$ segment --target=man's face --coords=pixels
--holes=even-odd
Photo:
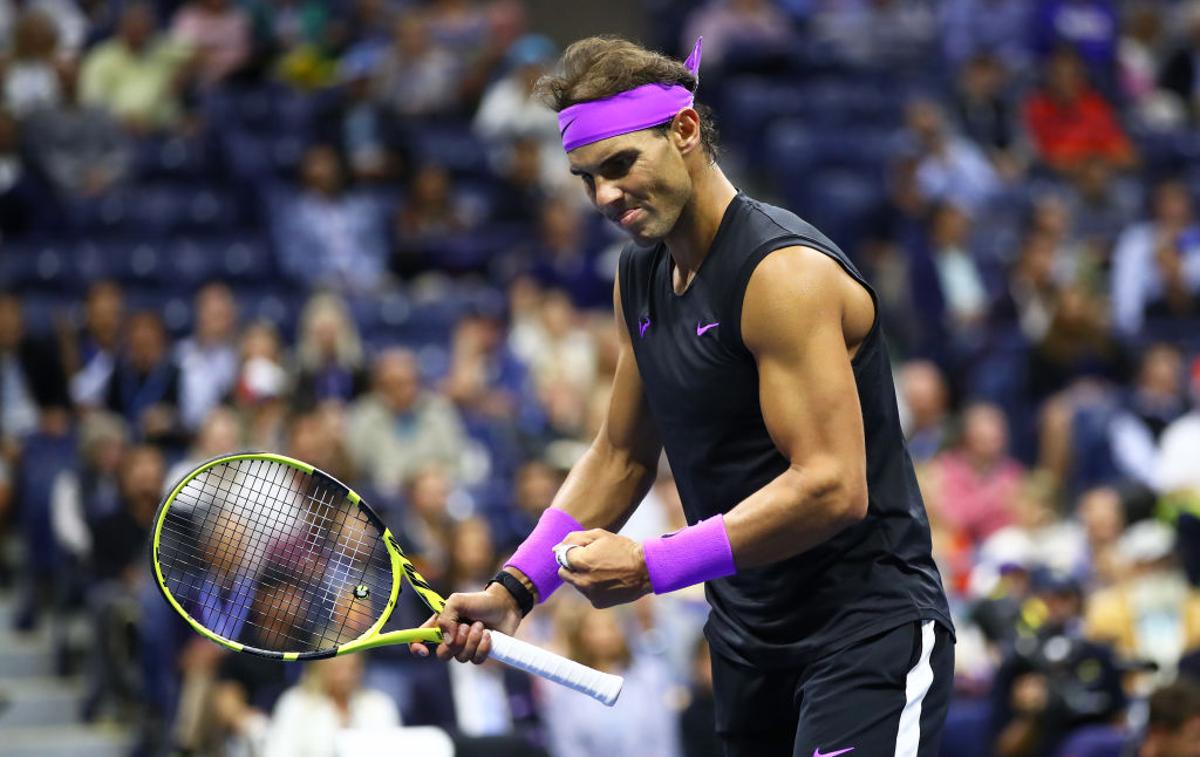
[[[580,147],[568,153],[572,173],[582,178],[590,198],[597,209],[640,244],[644,245],[664,238],[672,231],[691,196],[692,182],[683,158],[669,131],[665,136],[653,128],[618,136]]]

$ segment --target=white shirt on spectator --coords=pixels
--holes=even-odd
[[[238,366],[238,356],[235,346],[227,343],[208,346],[201,345],[193,338],[187,338],[180,343],[177,349],[177,359],[180,370],[180,411],[185,426],[190,429],[197,429],[211,410],[218,404],[233,385],[236,378]]]
[[[1119,333],[1128,336],[1136,335],[1143,325],[1146,305],[1164,294],[1164,285],[1155,257],[1155,246],[1158,229],[1156,224],[1147,222],[1134,225],[1121,234],[1114,249],[1112,271],[1112,302],[1114,326]],[[1192,292],[1200,290],[1200,234],[1189,234],[1183,250],[1183,274]]]
[[[1165,494],[1182,490],[1190,490],[1200,494],[1200,466],[1196,465],[1200,457],[1200,411],[1193,411],[1171,423],[1164,432],[1160,440],[1156,486],[1158,491]]]
[[[337,733],[342,730],[341,717],[330,699],[322,694],[294,686],[282,695],[275,707],[263,757],[332,757],[335,753],[335,741]],[[353,694],[350,699],[348,717],[344,728],[355,729],[393,728],[400,725],[399,711],[391,698],[379,691],[364,689]]]

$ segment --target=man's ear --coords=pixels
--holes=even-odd
[[[700,117],[695,109],[689,107],[679,111],[673,119],[670,127],[669,134],[674,144],[681,154],[686,155],[692,152],[701,146],[701,134]]]

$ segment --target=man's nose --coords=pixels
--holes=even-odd
[[[619,202],[622,196],[622,192],[614,183],[608,182],[597,182],[595,186],[595,199],[596,203],[599,207],[604,208],[614,205]]]

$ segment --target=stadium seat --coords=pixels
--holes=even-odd
[[[485,147],[465,123],[448,122],[435,124],[426,124],[412,130],[411,138],[413,154],[418,162],[444,166],[456,176],[487,177],[490,171]]]

